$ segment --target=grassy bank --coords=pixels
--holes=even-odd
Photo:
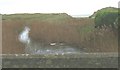
[[[74,47],[79,47],[83,49],[88,52],[117,52],[117,40],[118,42],[117,34],[114,33],[110,28],[104,29],[95,29],[94,26],[94,19],[92,18],[73,18],[70,16],[64,13],[61,13],[57,14],[17,14],[7,15],[3,15],[3,24],[2,22],[3,30],[3,53],[24,53],[24,47],[26,46],[18,41],[18,36],[19,34],[23,29],[25,25],[29,26],[31,30],[30,32],[30,36],[33,40],[44,43],[56,42],[60,43],[58,42],[66,43]]]

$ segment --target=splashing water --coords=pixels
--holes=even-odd
[[[20,33],[19,37],[19,41],[25,44],[26,44],[25,51],[26,53],[31,54],[69,54],[78,52],[80,51],[78,51],[74,48],[73,48],[70,46],[68,46],[64,44],[62,44],[58,45],[60,46],[56,45],[56,43],[50,43],[49,46],[45,46],[39,45],[42,43],[35,43],[32,41],[31,40],[29,37],[30,28],[26,26],[25,26],[24,30]]]
[[[22,32],[20,33],[19,38],[18,38],[20,42],[27,44],[31,43],[30,42],[29,34],[30,28],[26,26]]]

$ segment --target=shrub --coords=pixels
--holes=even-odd
[[[118,13],[114,12],[103,12],[105,13],[98,14],[96,15],[95,20],[95,25],[96,27],[100,27],[100,28],[104,25],[108,26],[111,25],[114,29],[114,23],[118,16]]]
[[[96,13],[95,18],[95,27],[103,28],[101,27],[104,26],[108,26],[106,27],[111,26],[113,27],[111,28],[115,28],[115,25],[118,23],[113,23],[117,20],[118,16],[118,9],[116,8],[105,8],[100,10]]]

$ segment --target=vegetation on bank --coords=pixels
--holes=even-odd
[[[118,8],[112,7],[107,7],[100,9],[95,12],[90,16],[89,15],[90,18],[95,17],[98,13],[107,12],[118,12]]]
[[[98,17],[97,14],[95,19],[93,18],[74,18],[70,16],[69,15],[64,13],[48,14],[42,14],[36,13],[38,14],[21,14],[3,15],[3,52],[4,53],[24,53],[24,47],[26,46],[18,41],[18,36],[19,34],[23,29],[25,25],[29,26],[31,30],[30,33],[30,37],[35,40],[42,43],[48,43],[53,42],[62,43],[60,42],[68,44],[74,47],[78,47],[86,51],[87,52],[117,52],[118,46],[117,42],[118,37],[110,27],[107,27],[105,30],[104,28],[100,29],[93,27],[97,24],[95,22],[96,18],[97,18],[101,19],[101,17]],[[109,18],[105,18],[106,20]],[[110,19],[113,17],[109,16],[111,17]],[[106,24],[105,22],[104,24]],[[103,17],[103,14],[102,15]]]
[[[96,12],[92,15],[89,17],[95,17],[95,28],[109,27],[112,27],[113,29],[117,29],[118,23],[118,15],[119,11],[118,10],[120,9],[112,7],[111,7],[108,7],[101,9]]]

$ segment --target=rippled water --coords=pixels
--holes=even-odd
[[[84,52],[79,49],[71,46],[66,45],[62,45],[61,47],[61,45],[57,45],[51,46],[52,45],[44,46],[38,45],[41,43],[38,44],[34,44],[36,45],[31,44],[26,46],[26,52],[30,53],[31,54],[63,54],[61,55],[65,54],[69,54],[73,53],[72,54],[77,53]]]
[[[40,49],[33,53],[34,54],[67,54],[79,52],[77,51],[73,48],[64,48],[62,49],[45,49],[47,50]]]

